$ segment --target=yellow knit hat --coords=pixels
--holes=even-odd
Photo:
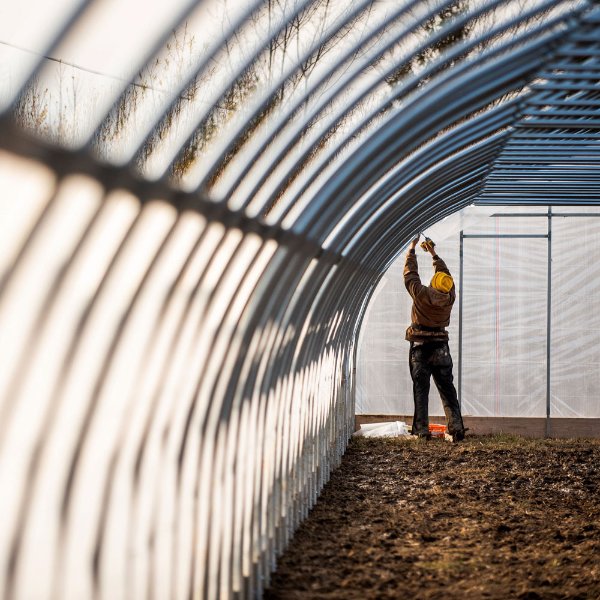
[[[430,284],[433,288],[444,293],[448,293],[452,288],[454,284],[452,277],[446,273],[442,272],[436,272],[433,277]]]

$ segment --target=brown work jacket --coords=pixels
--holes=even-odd
[[[405,285],[410,295],[413,299],[413,304],[411,312],[411,323],[406,332],[406,340],[413,342],[442,341],[448,341],[448,334],[445,328],[450,324],[450,315],[456,296],[456,290],[454,284],[448,294],[422,284],[419,276],[417,259],[415,251],[409,251],[406,257],[404,272]],[[444,261],[437,254],[433,259],[433,265],[436,273],[440,271],[451,275]]]

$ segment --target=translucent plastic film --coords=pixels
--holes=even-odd
[[[464,415],[511,417],[597,417],[600,413],[596,392],[600,383],[600,350],[598,346],[600,323],[596,290],[600,267],[594,257],[600,254],[598,233],[600,212],[595,208],[553,208],[551,218],[546,207],[527,208],[469,207],[425,231],[436,242],[439,254],[446,262],[456,282],[458,292],[449,329],[454,378]],[[357,373],[357,414],[411,415],[413,411],[412,386],[408,366],[409,343],[404,339],[412,302],[403,283],[404,251],[382,279],[371,302],[361,335]],[[417,248],[421,279],[426,284],[433,274],[431,257]],[[444,415],[441,401],[432,380],[430,396],[430,415]],[[462,279],[461,274],[461,231],[462,235]]]

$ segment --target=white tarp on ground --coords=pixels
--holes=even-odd
[[[462,346],[459,350],[459,294],[454,308],[449,333],[455,380],[458,387],[460,361],[462,365],[460,393],[464,415],[482,416],[545,417],[547,402],[547,372],[548,300],[550,296],[550,414],[554,417],[600,417],[600,222],[600,209],[593,207],[553,207],[552,212],[558,215],[551,218],[551,262],[550,295],[548,287],[548,238],[468,237],[479,235],[547,235],[549,221],[546,207],[470,207],[440,222],[425,232],[437,243],[440,256],[446,261],[462,295]],[[411,300],[404,287],[402,274],[405,255],[404,251],[386,274],[375,293],[362,328],[358,354],[356,414],[412,415],[412,385],[408,368],[408,344],[403,337],[410,318]],[[427,283],[432,275],[431,257],[418,248],[417,253],[422,281]],[[443,415],[442,405],[432,380],[430,415]],[[464,231],[462,291],[460,285],[460,231]],[[491,215],[539,212],[540,217]]]
[[[397,437],[410,436],[410,429],[405,421],[388,421],[390,422],[385,422],[366,424],[362,424],[359,429],[359,430],[353,433],[353,437]]]

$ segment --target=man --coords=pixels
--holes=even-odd
[[[406,338],[410,343],[409,367],[413,384],[413,392],[415,409],[411,434],[430,440],[428,409],[430,378],[432,376],[440,394],[446,416],[448,431],[454,442],[463,441],[465,431],[455,388],[453,383],[452,362],[448,344],[448,334],[445,328],[449,325],[451,312],[456,296],[454,283],[446,264],[435,252],[433,242],[427,238],[422,245],[432,256],[435,272],[429,286],[423,285],[420,280],[415,249],[419,240],[419,236],[411,242],[406,258],[404,273],[405,286],[413,300],[411,315],[412,322],[406,332]]]

